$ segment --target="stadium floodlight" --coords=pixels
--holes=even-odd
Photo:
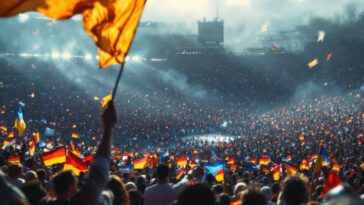
[[[62,57],[64,60],[69,60],[71,58],[71,54],[68,52],[63,52]]]
[[[143,59],[138,55],[136,55],[132,57],[132,61],[139,62]]]
[[[25,14],[19,14],[19,21],[20,23],[24,23],[29,20],[29,15]]]
[[[19,53],[20,57],[28,57],[30,55],[27,53],[20,53],[20,55]]]
[[[54,51],[55,52],[52,52],[51,56],[53,59],[57,59],[61,56],[60,55],[58,52]]]
[[[84,57],[85,60],[92,60],[92,55],[90,54],[85,54]]]

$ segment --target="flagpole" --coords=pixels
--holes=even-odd
[[[116,82],[113,89],[112,96],[113,101],[119,84],[119,82],[121,78],[123,71],[125,62],[123,62],[120,67],[120,68]]]

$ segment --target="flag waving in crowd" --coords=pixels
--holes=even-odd
[[[21,136],[22,136],[24,131],[25,131],[26,127],[26,123],[24,122],[22,110],[20,105],[19,103],[18,108],[16,114],[16,120],[15,118],[14,129],[15,127],[18,131],[18,135]]]
[[[91,37],[99,48],[99,63],[100,69],[110,65],[123,63],[127,54],[135,33],[138,24],[144,8],[145,0],[117,0],[113,1],[107,0],[98,0],[88,1],[80,0],[68,1],[46,0],[22,0],[18,1],[10,0],[0,1],[0,16],[7,17],[30,11],[36,11],[50,18],[61,20],[67,19],[77,14],[82,14],[83,18],[83,23],[85,30]]]

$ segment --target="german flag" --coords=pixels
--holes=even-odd
[[[231,165],[230,170],[234,172],[237,168],[237,165],[235,163]]]
[[[82,161],[86,162],[84,163],[91,164],[89,163],[93,162],[93,156],[91,155],[87,155],[86,157],[85,155],[83,159],[82,157]]]
[[[333,165],[332,170],[337,173],[340,171],[340,165],[336,163],[334,164]]]
[[[148,168],[148,163],[149,157],[145,157],[134,161],[134,169],[137,170],[141,170],[146,168],[147,166]]]
[[[261,159],[260,157],[259,164],[262,165],[268,165],[270,161],[269,157],[262,157]]]
[[[180,167],[180,168],[176,170],[176,178],[177,180],[181,180],[182,179],[184,175],[185,169],[184,167]]]
[[[76,156],[76,155],[69,151],[64,166],[63,170],[66,171],[71,170],[75,173],[74,174],[78,176],[81,172],[86,172],[88,169],[88,164],[81,159]]]
[[[76,139],[80,138],[79,137],[79,135],[75,132],[73,132],[71,136],[71,138]]]
[[[255,165],[257,164],[257,159],[255,158],[247,157],[245,161],[251,163]]]
[[[9,156],[8,161],[8,163],[19,164],[20,162],[20,156]]]
[[[53,150],[51,151],[43,154],[42,157],[41,157],[46,167],[47,166],[51,166],[55,164],[64,163],[66,160],[66,152],[65,148],[59,148],[55,150]]]
[[[29,154],[32,156],[34,156],[35,149],[35,145],[33,141],[30,141],[29,144]]]
[[[227,161],[227,164],[230,165],[234,164],[235,163],[235,159],[233,156],[231,159],[230,157]]]
[[[270,172],[269,167],[265,165],[262,165],[261,167],[261,171],[266,174]]]
[[[298,172],[298,169],[288,164],[286,164],[286,174],[289,175],[293,176],[297,174],[296,173]]]
[[[183,156],[177,159],[177,166],[181,167],[182,166],[186,166],[187,164],[187,160],[186,156]]]
[[[34,144],[38,144],[40,140],[40,136],[39,132],[34,132],[33,134],[33,138]]]

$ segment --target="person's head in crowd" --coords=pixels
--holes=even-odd
[[[35,163],[34,159],[31,157],[30,157],[26,159],[25,162],[25,167],[31,170],[36,170]]]
[[[323,203],[321,204],[324,205],[363,205],[363,201],[362,201],[356,197],[352,196],[343,196],[341,197],[335,198],[330,200]]]
[[[249,188],[245,190],[241,193],[241,205],[267,205],[267,199],[264,194],[255,188]]]
[[[131,182],[127,182],[125,186],[126,190],[131,191],[129,190],[137,189],[137,185],[136,187],[135,183]]]
[[[212,186],[213,185],[215,181],[215,177],[210,173],[208,174],[207,174],[205,179],[209,186]]]
[[[280,198],[281,202],[285,205],[300,205],[306,203],[308,199],[308,192],[306,188],[306,186],[304,182],[300,177],[296,176],[290,176],[283,180],[282,190]]]
[[[212,186],[212,191],[217,195],[219,195],[223,193],[224,191],[224,187],[220,184],[216,184]]]
[[[276,183],[276,182],[272,184],[271,187],[273,196],[272,197],[272,202],[277,202],[278,197],[280,192],[280,187],[279,183]]]
[[[168,183],[169,171],[169,167],[165,164],[162,164],[158,165],[158,166],[156,170],[156,176],[158,180],[158,183],[163,184]]]
[[[358,198],[355,194],[351,188],[352,187],[348,184],[344,183],[344,184],[339,185],[332,189],[327,193],[325,195],[322,200],[322,202],[330,204],[334,204],[332,203],[336,201],[336,199],[340,198],[339,202],[340,201],[344,202],[345,201],[353,201],[350,199]],[[331,203],[328,203],[329,202]]]
[[[54,189],[56,194],[56,198],[59,199],[70,199],[77,191],[77,178],[74,176],[72,171],[65,171],[58,173],[52,180],[54,185]]]
[[[10,164],[8,167],[8,173],[7,171],[10,180],[13,180],[21,177],[22,175],[23,170],[22,165],[18,164]]]
[[[41,183],[37,180],[31,180],[33,181],[29,181],[23,184],[20,189],[24,193],[28,200],[31,205],[37,205],[40,200],[45,196],[47,195],[47,194],[46,190],[42,187]]]
[[[27,205],[29,204],[26,198],[22,192],[16,187],[6,182],[6,181],[5,177],[2,171],[0,171],[0,204],[3,205]]]
[[[139,191],[137,189],[133,189],[129,191],[129,193],[130,205],[143,205],[144,201],[143,194]]]
[[[247,186],[244,182],[240,182],[236,184],[234,188],[234,195],[237,196],[238,196],[240,192],[241,192],[247,188]]]
[[[244,172],[243,176],[243,180],[247,185],[250,181],[250,177],[251,177],[249,172]]]
[[[223,193],[219,195],[219,205],[230,205],[230,198],[228,194],[227,193]]]
[[[136,180],[136,185],[138,190],[142,193],[144,193],[146,188],[146,181],[144,177],[142,176],[138,176]]]
[[[188,186],[178,195],[177,200],[179,205],[214,205],[215,203],[215,198],[213,194],[209,189],[209,188],[204,185],[200,184],[195,184],[197,185],[192,185]]]
[[[38,177],[36,172],[32,170],[27,171],[24,175],[24,178],[26,182],[28,182],[32,180],[38,180]]]
[[[43,169],[38,169],[36,173],[37,173],[38,179],[41,183],[44,183],[46,180],[47,175],[45,170]]]
[[[107,187],[113,192],[114,196],[113,204],[116,205],[129,205],[129,199],[127,191],[123,183],[119,177],[115,175],[112,175],[109,182],[108,181]]]
[[[265,196],[268,201],[271,201],[273,196],[272,190],[271,187],[267,186],[263,186],[260,190],[260,192],[262,192]]]

